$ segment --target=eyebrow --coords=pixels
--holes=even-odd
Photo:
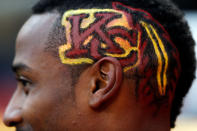
[[[24,64],[20,63],[18,64],[14,64],[11,66],[12,70],[14,73],[18,73],[20,71],[25,71],[23,70],[27,71],[30,71],[31,69],[31,68]]]

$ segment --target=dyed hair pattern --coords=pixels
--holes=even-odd
[[[156,76],[157,84],[153,87],[158,87],[157,90],[161,96],[165,96],[168,84],[168,82],[172,81],[174,89],[177,82],[180,70],[180,64],[176,65],[176,67],[173,72],[175,72],[176,76],[174,80],[171,80],[167,75],[169,63],[169,59],[174,59],[179,64],[179,57],[178,52],[175,47],[171,41],[169,36],[165,29],[155,20],[154,20],[150,14],[142,10],[129,7],[118,2],[112,2],[112,9],[88,9],[70,10],[65,12],[62,19],[62,24],[65,28],[65,31],[67,43],[59,47],[59,55],[62,63],[70,65],[79,65],[84,63],[88,64],[92,64],[96,61],[103,57],[110,56],[118,59],[122,66],[125,72],[126,72],[142,64],[143,59],[155,59],[157,68],[155,67],[157,71]],[[151,48],[153,53],[151,53],[153,58],[143,58],[147,52],[147,50],[151,50]],[[150,49],[147,49],[149,44]]]

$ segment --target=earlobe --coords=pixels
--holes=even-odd
[[[104,57],[93,65],[92,67],[92,71],[96,71],[95,72],[92,78],[94,84],[92,84],[91,93],[89,100],[89,105],[93,108],[95,109],[98,108],[104,103],[117,94],[121,85],[122,79],[122,69],[120,64],[118,60],[114,58],[110,57]]]

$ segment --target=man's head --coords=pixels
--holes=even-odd
[[[20,130],[85,130],[89,129],[94,130],[155,130],[159,128],[167,130],[174,126],[175,119],[179,113],[183,98],[189,89],[194,78],[195,63],[194,52],[194,42],[189,31],[188,26],[179,10],[169,1],[157,0],[142,1],[144,0],[101,1],[97,0],[90,1],[84,0],[77,0],[73,2],[66,0],[42,0],[35,5],[33,15],[25,24],[19,33],[16,43],[16,53],[13,66],[18,82],[17,88],[5,112],[4,121],[7,126],[15,126]]]

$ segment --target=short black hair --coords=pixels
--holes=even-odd
[[[150,13],[156,20],[160,22],[170,35],[171,39],[175,45],[178,50],[180,56],[181,72],[180,77],[178,83],[176,87],[175,94],[172,105],[170,122],[172,129],[175,125],[175,121],[179,113],[183,103],[184,98],[190,88],[193,81],[195,77],[195,71],[196,65],[195,54],[194,49],[195,43],[193,39],[187,23],[185,19],[184,20],[184,15],[182,11],[180,11],[177,7],[172,1],[168,0],[77,0],[73,1],[67,0],[40,0],[33,8],[33,13],[38,14],[51,11],[56,10],[62,15],[66,10],[72,9],[85,8],[91,7],[92,8],[100,7],[105,8],[109,7],[109,3],[115,1],[120,2],[127,5],[132,5],[132,7],[142,9]]]

